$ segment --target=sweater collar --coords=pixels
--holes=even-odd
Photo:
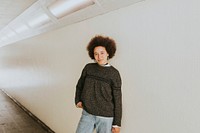
[[[99,66],[105,67],[109,67],[112,66],[108,63],[100,65],[97,63]]]

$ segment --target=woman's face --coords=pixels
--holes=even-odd
[[[102,65],[108,63],[108,57],[109,55],[106,50],[105,47],[101,46],[98,46],[94,48],[94,57],[96,61],[99,65]]]

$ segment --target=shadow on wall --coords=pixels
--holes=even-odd
[[[74,105],[74,98],[75,86],[78,79],[80,75],[80,69],[77,71],[73,64],[79,63],[81,62],[75,62],[71,63],[71,56],[68,56],[65,48],[61,48],[58,46],[45,49],[44,48],[29,46],[24,46],[24,47],[17,45],[16,46],[12,45],[13,46],[4,47],[0,49],[0,87],[10,94],[13,97],[29,110],[46,124],[53,130],[56,131],[61,129],[65,131],[73,131],[77,123],[79,116],[72,116],[75,112],[79,112]],[[58,123],[60,123],[59,126],[61,127],[57,127]],[[80,68],[83,67],[79,65]],[[76,54],[74,57],[76,58]],[[59,122],[62,121],[62,123]]]

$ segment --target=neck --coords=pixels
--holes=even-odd
[[[103,63],[105,64],[100,64],[98,65],[104,66],[109,64],[107,63]]]
[[[104,64],[98,64],[97,62],[98,65],[103,67],[107,67],[111,66],[108,62]]]

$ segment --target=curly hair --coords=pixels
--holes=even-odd
[[[94,56],[94,51],[95,47],[100,46],[105,47],[106,50],[109,55],[109,59],[110,59],[115,55],[116,49],[116,45],[115,41],[111,38],[102,36],[100,35],[96,35],[98,36],[93,37],[90,41],[87,47],[88,53],[91,59],[95,59]]]

